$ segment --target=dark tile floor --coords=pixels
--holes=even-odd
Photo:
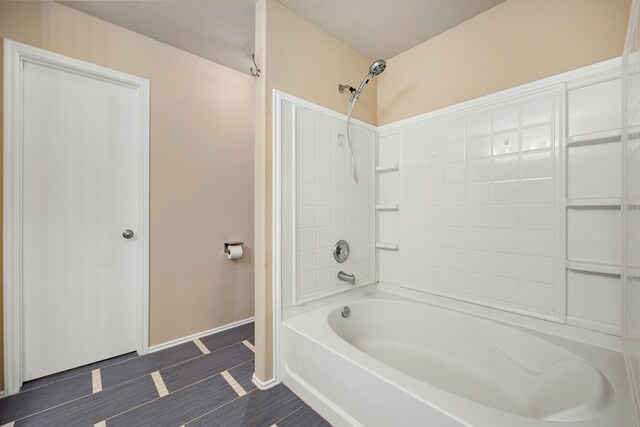
[[[25,383],[20,393],[0,400],[0,427],[11,426],[147,426],[299,426],[310,427],[330,425],[282,384],[265,391],[258,390],[251,381],[254,367],[253,339],[254,329],[251,323],[140,357],[132,353]]]

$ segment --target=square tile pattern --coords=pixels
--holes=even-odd
[[[556,145],[558,97],[556,93],[544,93],[534,98],[473,112],[445,121],[428,121],[402,130],[400,192],[401,193],[399,238],[400,246],[399,270],[402,282],[416,288],[476,301],[481,300],[498,307],[513,307],[530,312],[554,315],[557,311],[556,280],[558,249],[555,243],[557,228],[554,219],[560,212],[557,201],[559,187],[556,174]]]
[[[100,362],[25,383],[20,393],[0,400],[0,425],[25,426],[180,426],[185,425],[266,426],[278,425],[295,426],[329,426],[327,422],[282,384],[265,391],[257,390],[251,381],[254,370],[254,324],[250,323],[173,347],[140,357],[130,354]]]
[[[355,275],[357,284],[370,283],[374,277],[373,266],[373,156],[375,144],[375,132],[352,124],[351,133],[358,178],[357,185],[353,177],[345,124],[343,121],[300,108],[296,112],[296,131],[295,140],[297,169],[296,173],[297,199],[297,276],[295,294],[297,302],[304,302],[350,286],[336,278],[339,271]],[[340,264],[333,259],[333,247],[338,240],[346,240],[352,249],[346,263]]]

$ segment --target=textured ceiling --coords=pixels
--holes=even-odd
[[[73,1],[58,1],[61,3],[107,21],[234,69],[247,73],[252,65],[251,57],[254,45],[255,0],[200,0],[166,1],[162,0],[142,1],[94,0],[88,1],[77,0]]]
[[[63,4],[136,32],[229,67],[247,73],[252,65],[251,57],[254,47],[255,0],[152,0],[142,1],[120,0],[86,0],[58,1]],[[500,3],[505,0],[277,0],[283,5],[306,19],[323,30],[371,59],[388,59],[435,36]]]
[[[437,35],[495,6],[505,0],[287,0],[277,0],[282,4],[334,37],[340,40],[371,59],[388,59]]]

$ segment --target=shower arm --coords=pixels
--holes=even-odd
[[[363,91],[365,87],[373,76],[370,72],[364,79],[361,84],[359,88],[357,90],[353,87],[349,85],[347,85],[339,84],[338,88],[340,93],[344,93],[344,90],[347,89],[350,91],[351,95],[351,101],[358,98]]]
[[[346,84],[344,86],[343,84],[339,84],[338,89],[340,93],[344,93],[344,90],[347,89],[351,92],[351,96],[352,95],[356,92],[356,89],[355,88],[351,86]]]

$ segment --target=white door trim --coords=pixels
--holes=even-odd
[[[23,380],[23,348],[22,287],[23,283],[22,258],[22,199],[22,175],[23,169],[22,146],[23,142],[22,91],[24,62],[31,62],[132,88],[137,90],[140,107],[140,134],[138,139],[140,154],[139,176],[138,183],[140,190],[139,208],[140,216],[139,220],[140,228],[137,234],[140,243],[138,257],[137,328],[137,351],[141,354],[148,353],[149,293],[149,97],[150,85],[148,80],[77,60],[5,39],[4,44],[4,152],[3,267],[4,362],[5,396],[19,392]]]

